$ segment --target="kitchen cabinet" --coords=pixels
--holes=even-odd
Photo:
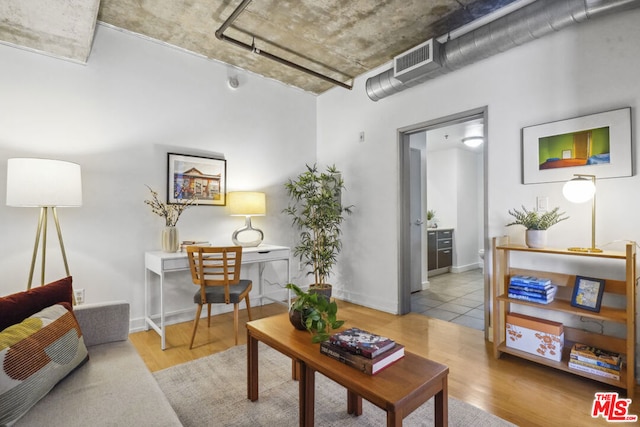
[[[427,234],[427,241],[428,249],[427,253],[428,271],[431,272],[438,270],[438,273],[443,272],[447,272],[453,263],[453,229],[428,229]]]

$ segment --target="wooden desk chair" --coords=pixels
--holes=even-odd
[[[252,280],[240,279],[242,247],[238,246],[224,247],[208,247],[188,246],[187,249],[189,262],[193,283],[201,288],[194,296],[194,303],[198,304],[189,348],[192,348],[203,305],[208,304],[208,325],[210,327],[211,303],[234,303],[234,316],[235,344],[238,345],[238,306],[241,300],[245,299],[249,320],[252,320],[250,308],[249,294],[252,288]]]

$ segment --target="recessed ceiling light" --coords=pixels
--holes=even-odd
[[[470,137],[466,137],[462,139],[462,142],[466,145],[473,148],[473,147],[477,147],[483,143],[483,137],[481,136],[472,136]]]

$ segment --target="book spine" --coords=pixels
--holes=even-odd
[[[569,368],[588,373],[612,379],[619,380],[620,378],[619,374],[614,374],[599,370],[598,369],[585,366],[576,363],[570,362],[568,363]]]
[[[547,304],[554,300],[552,299],[554,298],[547,299],[535,298],[528,296],[515,294],[509,291],[508,296],[510,298],[512,298],[536,303]]]
[[[600,349],[593,347],[587,347],[579,344],[575,344],[571,351],[571,355],[579,356],[595,361],[599,361],[604,363],[615,362],[609,364],[614,364],[619,366],[623,362],[619,354]]]
[[[534,277],[520,276],[514,276],[510,278],[510,283],[514,283],[524,285],[539,287],[543,287],[552,283],[549,279],[539,279]]]
[[[535,292],[530,292],[518,289],[514,289],[513,287],[509,287],[509,293],[511,293],[519,295],[528,296],[541,299],[548,300],[552,297],[555,296],[555,292],[556,291],[539,293]]]
[[[546,295],[547,293],[552,291],[552,288],[546,288],[548,289],[540,288],[536,288],[522,285],[518,285],[510,284],[509,287],[510,290],[517,290],[526,292],[530,292],[538,294]]]
[[[592,366],[597,368],[606,369],[613,371],[612,373],[619,373],[622,367],[597,360],[584,357],[579,355],[571,354],[570,357],[570,361],[575,362],[579,364],[587,364],[584,366]]]
[[[360,371],[367,374],[372,375],[372,364],[370,360],[365,359],[361,356],[356,355],[342,348],[336,348],[330,344],[322,343],[320,347],[321,353]]]

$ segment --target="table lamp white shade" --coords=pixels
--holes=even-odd
[[[254,247],[260,245],[264,238],[264,233],[260,229],[252,227],[251,216],[264,216],[266,213],[266,198],[264,193],[258,192],[238,191],[240,192],[228,192],[227,199],[231,212],[230,216],[245,216],[245,225],[232,233],[232,240],[235,245],[246,247]],[[250,235],[258,236],[253,240],[241,240],[239,237],[243,232],[245,236]]]
[[[592,199],[596,190],[595,185],[592,179],[587,179],[583,177],[578,177],[566,182],[563,187],[563,194],[566,199],[574,203],[583,203]]]
[[[77,164],[65,161],[34,158],[14,158],[8,159],[7,170],[7,184],[6,205],[17,207],[77,207],[82,205],[81,167]]]
[[[244,191],[238,191],[236,192],[229,192],[227,195],[227,199],[231,212],[230,216],[264,216],[266,213],[266,198],[265,193]]]

